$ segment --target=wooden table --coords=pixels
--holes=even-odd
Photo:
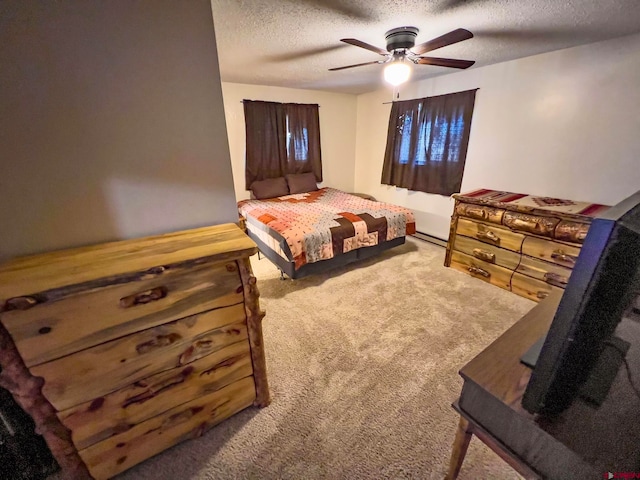
[[[520,358],[536,340],[547,332],[563,293],[555,291],[459,371],[465,382],[460,396],[453,406],[461,415],[453,447],[447,479],[454,480],[458,476],[471,438],[474,434],[525,478],[578,479],[602,478],[606,472],[640,472],[640,399],[634,394],[624,367],[620,369],[608,396],[600,407],[596,408],[577,398],[567,410],[555,418],[547,418],[530,414],[521,407],[521,399],[529,379],[531,370],[519,362]],[[640,322],[636,319],[624,319],[615,333],[633,344],[626,358],[636,379],[640,373]],[[481,472],[473,472],[481,478]]]

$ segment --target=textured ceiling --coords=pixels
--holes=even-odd
[[[470,30],[475,38],[431,52],[427,55],[475,60],[476,64],[472,68],[640,32],[640,0],[314,0],[212,0],[222,80],[230,82],[312,89],[349,93],[362,93],[383,87],[382,65],[373,65],[329,73],[328,68],[377,60],[383,58],[375,53],[339,42],[340,38],[355,38],[385,49],[384,33],[391,28],[408,25],[420,28],[416,43],[421,43],[460,27]],[[456,71],[448,68],[417,65],[413,69],[413,79],[423,79]]]

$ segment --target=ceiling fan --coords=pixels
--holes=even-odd
[[[384,72],[385,80],[396,86],[408,80],[411,71],[409,63],[438,66],[461,69],[470,68],[475,62],[473,61],[433,57],[423,57],[422,54],[450,45],[473,38],[473,34],[468,30],[460,28],[416,46],[415,42],[419,29],[415,27],[407,26],[392,29],[385,33],[386,43],[386,50],[353,38],[340,39],[343,42],[369,50],[379,54],[386,58],[379,60],[341,67],[332,68],[328,70],[334,71],[374,64],[388,64]]]

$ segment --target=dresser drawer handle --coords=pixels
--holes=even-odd
[[[164,298],[168,294],[168,290],[165,286],[160,286],[152,289],[135,294],[124,297],[120,299],[120,307],[124,308],[128,308],[137,305],[145,304],[154,301]]]
[[[544,274],[544,280],[548,283],[552,285],[564,288],[568,282],[567,278],[561,275],[552,272],[548,272]]]
[[[500,239],[495,233],[491,231],[482,230],[477,232],[476,237],[480,240],[487,240],[494,243],[498,244],[500,243]]]
[[[133,404],[137,403],[141,404],[154,397],[172,388],[184,383],[194,371],[193,366],[188,366],[179,373],[157,383],[149,385],[143,380],[137,382],[133,385],[145,389],[139,394],[128,398],[122,403],[122,408],[126,408]]]
[[[549,293],[548,291],[538,291],[536,295],[537,298],[542,300],[548,297]]]
[[[5,310],[28,310],[34,306],[39,302],[36,298],[28,296],[21,297],[15,297],[7,300],[4,306]]]
[[[136,351],[140,354],[145,354],[155,350],[161,349],[170,345],[174,343],[182,338],[180,334],[175,333],[171,333],[166,335],[158,335],[152,339],[148,341],[142,343],[136,346]]]
[[[495,254],[488,251],[477,248],[474,248],[472,252],[473,256],[484,261],[491,263],[495,263]]]
[[[551,257],[553,259],[574,264],[575,264],[576,260],[576,257],[565,253],[562,249],[559,249],[552,252]]]
[[[492,275],[487,271],[481,268],[474,266],[470,266],[468,269],[469,272],[473,274],[478,274],[486,278],[488,278]]]

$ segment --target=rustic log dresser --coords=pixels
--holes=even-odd
[[[233,223],[144,238],[55,252],[16,259],[0,267],[0,385],[10,391],[18,403],[31,415],[67,478],[109,478],[183,440],[202,434],[205,430],[250,405],[265,406],[269,403],[261,324],[264,313],[259,309],[257,285],[248,258],[258,251],[254,243]]]
[[[551,291],[565,288],[593,217],[605,211],[608,206],[559,199],[483,189],[463,194],[454,195],[455,205],[445,259],[445,265],[535,301],[539,301],[547,297]]]

